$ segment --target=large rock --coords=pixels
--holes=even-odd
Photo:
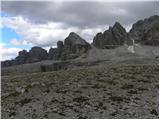
[[[63,42],[64,41],[58,41],[57,44],[57,48],[59,49],[63,49],[63,45],[64,47]]]
[[[91,47],[89,43],[85,41],[85,40],[75,33],[73,32],[71,32],[68,37],[64,40],[64,45],[65,49],[64,47],[65,50],[64,51],[68,53],[66,54],[73,54],[78,56],[82,55],[82,54],[87,52],[90,47]]]
[[[26,50],[22,50],[24,51],[20,51],[18,57],[23,58],[28,58],[29,54]]]
[[[46,60],[48,58],[48,54],[46,50],[40,47],[32,47],[30,51],[29,50],[29,54],[31,61],[32,62],[41,61],[42,60]]]
[[[29,53],[25,50],[22,51],[21,50],[16,58],[15,57],[16,64],[21,64],[28,63],[29,57]]]
[[[159,44],[159,16],[155,15],[156,16],[152,16],[143,20],[140,20],[138,21],[134,24],[133,24],[132,28],[129,33],[131,37],[131,38],[135,40],[135,43],[139,43],[145,45],[149,45],[158,46]]]
[[[48,56],[50,60],[54,59],[55,55],[54,57],[55,53],[55,49],[57,48],[51,48],[50,47]]]
[[[58,41],[57,44],[57,48],[50,48],[49,53],[49,59],[53,60],[57,60],[61,58],[61,56],[63,49],[63,42],[62,41]]]
[[[101,33],[101,32],[96,35],[93,40],[93,45],[98,48],[102,49],[109,48],[107,49],[112,48],[113,48],[123,45],[127,38],[127,34],[126,30],[122,27],[120,23],[116,22],[113,27],[109,27],[109,29],[105,31],[103,32],[105,33]]]
[[[15,59],[11,60],[2,61],[2,63],[1,61],[2,67],[6,67],[10,66],[23,64],[36,62],[48,59],[48,54],[46,50],[40,47],[32,47],[30,51],[28,53],[26,50],[20,51],[18,55]]]

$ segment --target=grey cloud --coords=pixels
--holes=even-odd
[[[10,14],[17,15],[21,15],[27,17],[37,24],[40,23],[44,23],[50,21],[61,22],[66,24],[69,26],[76,26],[80,28],[86,27],[86,26],[90,27],[94,27],[100,25],[113,25],[116,20],[126,26],[131,24],[135,22],[140,19],[154,15],[158,15],[158,7],[159,9],[158,1],[142,2],[100,2],[96,1],[98,2],[87,2],[82,1],[76,2],[2,2],[2,11],[3,11]]]

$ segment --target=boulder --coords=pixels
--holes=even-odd
[[[134,24],[133,25],[129,33],[131,37],[131,38],[135,40],[135,43],[139,43],[143,45],[146,45],[159,46],[159,16],[157,15],[153,15],[155,16],[152,16],[143,20],[140,20],[138,21]]]
[[[116,22],[113,27],[109,27],[109,29],[105,31],[103,32],[105,33],[101,33],[101,32],[96,35],[93,40],[93,45],[98,48],[103,49],[107,48],[108,49],[115,48],[124,44],[124,43],[127,38],[127,33],[125,29],[124,29],[120,23]]]

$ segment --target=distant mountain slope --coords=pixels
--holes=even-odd
[[[132,28],[129,33],[130,37],[135,40],[136,43],[139,43],[145,45],[159,46],[159,16],[155,15],[156,16],[152,16],[143,20],[140,20],[138,21],[134,24],[133,24]]]
[[[152,16],[143,20],[140,20],[133,24],[133,25],[129,33],[127,33],[123,26],[120,23],[116,22],[113,27],[108,27],[110,28],[102,33],[101,32],[96,35],[93,40],[93,45],[98,48],[103,49],[110,49],[118,47],[124,45],[124,43],[129,44],[127,45],[132,45],[134,39],[135,43],[138,43],[144,45],[160,46],[159,45],[159,16],[155,15],[153,16]]]
[[[117,47],[123,45],[124,43],[127,39],[127,33],[126,31],[120,23],[116,22],[113,27],[108,27],[110,28],[102,33],[101,32],[96,35],[93,40],[93,45],[98,48],[103,49],[108,48],[108,49]]]
[[[47,53],[47,51],[40,47],[32,47],[30,51],[28,53],[26,50],[20,51],[18,56],[13,60],[7,60],[2,62],[2,67],[6,67],[16,65],[24,64],[28,63],[39,62],[45,60],[63,60],[63,61],[77,58],[86,54],[88,50],[92,49],[95,47],[99,49],[110,49],[110,50],[106,52],[107,57],[112,56],[113,58],[111,59],[113,59],[120,53],[121,56],[125,58],[124,54],[126,52],[136,53],[133,55],[137,55],[142,57],[147,56],[148,53],[150,57],[150,53],[146,52],[151,50],[150,47],[147,51],[146,47],[141,47],[136,46],[136,44],[143,45],[155,46],[159,46],[159,16],[155,15],[150,17],[143,20],[140,20],[134,24],[133,25],[129,33],[127,33],[125,29],[121,24],[117,22],[111,27],[107,30],[102,33],[97,33],[93,40],[93,44],[92,42],[93,47],[84,39],[77,34],[73,32],[70,33],[66,38],[63,44],[63,41],[58,41],[57,44],[57,48],[50,48],[49,53]],[[100,53],[100,55],[98,59],[102,59],[104,58],[103,53]],[[93,55],[94,57],[94,54],[96,58],[96,53],[92,53]],[[113,50],[118,47],[120,47],[119,49]],[[137,51],[135,52],[134,47]],[[122,51],[122,48],[126,48],[124,49]],[[119,58],[116,59],[119,60]]]

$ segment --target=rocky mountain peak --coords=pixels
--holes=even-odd
[[[40,47],[36,46],[34,48],[33,46],[29,52],[31,58],[36,60],[39,61],[44,60],[48,58],[48,54],[46,50]]]
[[[72,32],[68,35],[71,36],[79,36],[74,32]]]
[[[58,41],[57,44],[57,48],[62,49],[64,45],[63,46],[63,41]]]
[[[140,20],[138,21],[134,24],[133,25],[129,33],[132,38],[133,39],[134,39],[136,43],[139,43],[143,45],[149,45],[158,46],[159,44],[159,16],[155,15],[153,16],[152,16],[143,20]]]
[[[77,34],[73,32],[71,32],[68,37],[64,40],[64,50],[62,54],[63,58],[64,59],[68,59],[72,58],[71,59],[81,55],[86,52],[88,52],[86,51],[90,48],[90,44],[87,42]]]
[[[115,22],[113,26],[114,27],[122,27],[122,26],[119,22]]]
[[[73,45],[80,44],[81,45],[85,45],[87,42],[77,34],[73,32],[72,31],[66,39],[65,38],[64,44],[66,45],[70,45],[68,46]]]
[[[102,33],[98,33],[94,38],[93,41],[93,45],[98,48],[102,49],[106,48],[108,49],[115,48],[124,44],[125,39],[126,41],[127,33],[126,31],[120,23],[116,22],[113,26],[113,27],[110,26],[108,30],[104,31],[102,35]]]
[[[132,27],[129,33],[127,33],[125,29],[119,22],[115,22],[114,26],[110,26],[108,30],[105,30],[102,34],[102,32],[97,33],[93,40],[93,46],[94,46],[101,49],[111,49],[124,45],[124,43],[131,46],[134,43],[142,44],[143,45],[147,45],[158,46],[159,44],[159,15],[156,15],[137,21]],[[63,44],[63,41],[58,41],[57,44],[57,48],[50,48],[49,53],[44,49],[40,47],[36,46],[31,48],[31,49],[28,53],[26,50],[20,51],[18,55],[14,60],[10,60],[2,62],[2,66],[9,66],[36,62],[49,59],[54,60],[62,60],[73,59],[80,56],[88,51],[91,47],[91,45],[87,42],[75,32],[71,32],[66,38]]]
[[[119,29],[117,30],[121,31],[125,33],[126,31],[124,27],[118,22],[114,22],[116,23],[113,25],[113,30],[115,29]]]

